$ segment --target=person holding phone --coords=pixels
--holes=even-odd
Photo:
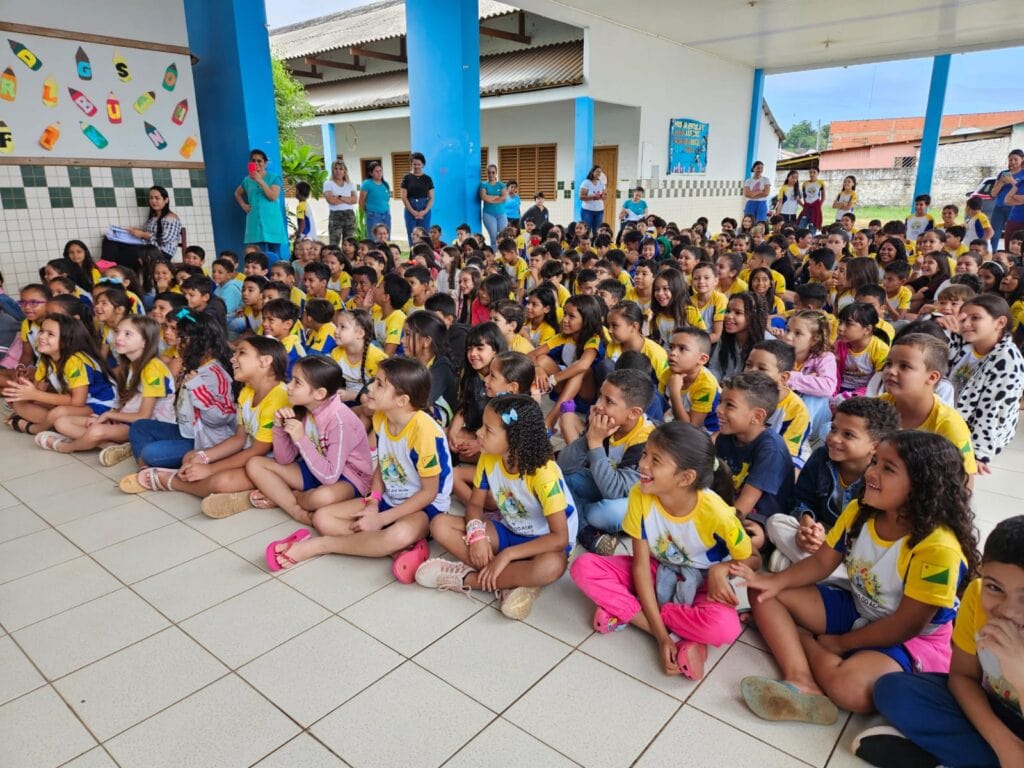
[[[991,224],[993,231],[991,242],[991,249],[993,253],[997,250],[1010,210],[1012,206],[1006,203],[1006,197],[1017,182],[1017,176],[1021,171],[1024,164],[1024,151],[1015,148],[1008,155],[1008,167],[999,173],[989,193],[995,199],[991,217]]]
[[[254,149],[249,153],[248,174],[234,192],[235,199],[246,214],[244,241],[247,252],[259,250],[268,255],[271,264],[280,259],[280,244],[287,241],[284,218],[280,208],[279,199],[283,185],[281,177],[267,170],[268,157],[262,150]]]

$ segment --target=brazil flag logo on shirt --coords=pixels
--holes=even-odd
[[[921,577],[923,581],[934,584],[945,585],[949,584],[950,574],[950,570],[948,566],[923,563],[921,570]]]

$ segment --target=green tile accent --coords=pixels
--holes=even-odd
[[[91,172],[90,167],[75,166],[68,166],[68,173],[71,187],[92,187]]]
[[[96,208],[107,207],[117,207],[114,187],[95,187],[93,189],[95,204]]]
[[[173,193],[176,208],[177,207],[189,207],[193,206],[193,199],[192,190],[189,188],[174,188]]]
[[[20,168],[24,186],[27,187],[46,187],[47,183],[44,166],[21,165]]]
[[[564,181],[558,181],[557,184],[557,190],[559,191],[564,190],[565,186],[565,185]]]
[[[53,208],[73,208],[74,206],[71,189],[70,187],[50,187],[48,190],[51,206]]]
[[[171,170],[166,168],[152,169],[154,185],[161,186],[165,188],[169,188],[173,185]]]
[[[0,203],[4,209],[11,210],[24,209],[28,209],[24,188],[0,188]]]
[[[112,167],[112,178],[114,187],[119,188],[133,188],[135,185],[133,175],[133,169],[129,167]]]
[[[136,206],[143,208],[148,208],[149,204],[148,200],[149,192],[149,188],[143,188],[135,187]]]
[[[205,169],[189,169],[190,185],[194,188],[200,187],[205,188],[207,184]]]

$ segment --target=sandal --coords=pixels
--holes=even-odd
[[[249,502],[250,506],[259,509],[272,509],[277,507],[277,504],[270,500],[260,491],[255,490],[249,493]]]
[[[143,470],[140,470],[140,472],[131,474],[126,476],[119,481],[118,486],[123,493],[130,494],[139,494],[150,490],[143,486],[139,480],[139,476]]]
[[[393,561],[392,568],[393,574],[398,581],[404,584],[414,583],[416,570],[429,558],[429,548],[426,539],[420,539],[416,543],[396,554]]]
[[[287,537],[270,543],[265,550],[265,558],[270,571],[275,572],[295,566],[299,562],[290,557],[287,553],[295,543],[309,538],[311,534],[308,529],[303,528],[297,530]],[[281,552],[276,549],[279,545],[285,546]],[[282,565],[281,560],[286,561],[289,565]]]
[[[246,491],[231,493],[213,493],[203,499],[201,503],[201,510],[208,517],[215,519],[220,519],[251,509],[250,492]]]
[[[140,471],[138,474],[138,481],[145,491],[173,491],[172,485],[173,478],[177,476],[178,471],[166,468],[150,467]],[[171,473],[166,476],[166,485],[159,472],[166,472]]]
[[[35,435],[34,441],[37,446],[45,450],[54,451],[58,451],[57,446],[64,443],[71,442],[69,438],[55,431],[50,430],[46,430]]]
[[[676,643],[677,651],[677,665],[682,675],[691,680],[699,680],[703,678],[705,669],[704,669],[708,654],[708,649],[706,644],[685,640],[680,640]]]
[[[823,725],[832,725],[838,720],[838,707],[825,695],[804,693],[791,683],[758,676],[750,676],[741,680],[741,692],[744,700],[753,713],[764,720],[775,721],[795,721]]]
[[[105,467],[113,467],[132,456],[132,448],[131,443],[126,443],[109,446],[100,451],[98,459],[100,464]]]
[[[15,432],[32,435],[31,429],[35,424],[17,415],[13,415],[8,421],[9,425]]]

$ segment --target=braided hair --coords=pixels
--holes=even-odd
[[[509,457],[514,467],[506,467],[524,476],[535,472],[553,458],[554,454],[548,435],[543,413],[539,405],[527,395],[501,395],[490,400],[487,406],[500,418],[505,427]]]

